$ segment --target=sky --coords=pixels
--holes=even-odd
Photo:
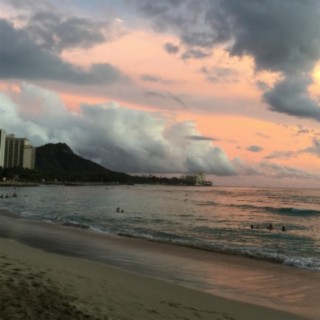
[[[205,173],[218,185],[272,186],[283,187],[320,187],[320,2],[316,0],[125,0],[0,0],[0,128],[19,137],[27,137],[35,147],[48,143],[66,142],[75,153],[113,170],[134,173]]]

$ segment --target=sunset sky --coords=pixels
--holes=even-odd
[[[27,137],[35,147],[47,143],[65,142],[78,154],[113,170],[135,173],[167,173],[204,172],[213,176],[214,183],[227,185],[288,186],[320,187],[320,0],[125,0],[0,0],[0,128],[21,137]]]

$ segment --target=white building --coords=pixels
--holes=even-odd
[[[4,130],[0,129],[0,167],[4,167],[5,153],[6,137],[6,132]]]

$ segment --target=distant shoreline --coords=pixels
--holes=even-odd
[[[0,187],[36,187],[40,185],[53,186],[55,185],[60,186],[69,186],[73,187],[84,186],[119,186],[123,185],[127,186],[140,185],[164,185],[182,187],[180,186],[187,187],[212,187],[213,185],[206,184],[200,185],[181,184],[161,183],[156,183],[158,182],[152,183],[151,182],[145,183],[133,183],[127,182],[129,183],[121,182],[43,182],[39,183],[29,182],[20,182],[14,181],[16,182],[0,182]]]
[[[40,185],[38,183],[26,182],[0,182],[0,187],[36,187]]]

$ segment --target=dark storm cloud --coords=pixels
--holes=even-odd
[[[252,145],[248,147],[247,148],[246,150],[248,151],[258,153],[256,152],[260,152],[264,149],[260,146],[254,145]]]
[[[7,4],[17,9],[22,13],[11,19],[22,22],[25,30],[34,42],[47,50],[58,52],[68,49],[75,48],[89,48],[97,44],[113,40],[123,35],[124,31],[116,21],[103,19],[99,19],[88,16],[78,15],[68,12],[68,10],[58,9],[59,5],[54,4],[47,0],[0,0],[0,2]]]
[[[184,4],[184,0],[169,0],[159,1],[141,0],[139,1],[140,5],[140,8],[147,13],[152,15],[157,16],[167,13],[176,7],[179,7]]]
[[[153,18],[154,23],[154,27],[156,30],[163,31],[168,30],[171,26],[175,26],[179,28],[182,26],[188,27],[187,26],[190,22],[185,20],[186,14],[189,18],[191,12],[196,12],[199,7],[195,1],[175,0],[164,0],[160,1],[148,0],[130,0],[131,3],[135,3],[138,8],[146,15]]]
[[[271,0],[256,1],[252,0],[242,1],[220,1],[220,3],[227,17],[231,19],[229,25],[232,31],[233,43],[229,49],[230,53],[236,56],[251,55],[254,59],[257,70],[265,70],[282,73],[283,77],[272,89],[266,89],[262,99],[269,104],[271,110],[299,117],[320,120],[320,107],[310,96],[307,89],[312,80],[308,74],[320,57],[320,45],[319,36],[320,28],[319,1],[311,0],[302,1],[298,0],[285,0],[281,1]],[[214,10],[207,15],[214,19]]]
[[[291,77],[289,76],[283,80],[277,83],[273,89],[264,93],[263,98],[270,106],[270,109],[278,112],[292,115],[303,118],[312,118],[320,121],[320,108],[318,103],[310,97],[308,91],[308,87],[311,83],[311,79],[307,76],[295,76]]]
[[[228,50],[232,55],[241,56],[248,54],[254,57],[258,69],[285,72],[301,71],[312,67],[314,62],[319,58],[319,44],[318,35],[320,30],[319,11],[319,2],[315,0],[281,0],[245,0],[241,1],[235,0],[219,0],[205,1],[187,0],[177,1],[163,0],[159,1],[147,0],[136,2],[142,11],[155,19],[165,21],[169,27],[174,28],[180,33],[181,39],[185,44],[206,48],[211,48],[218,44],[228,43]],[[177,19],[173,22],[169,17],[174,16],[180,16],[184,14],[183,19]],[[191,7],[198,7],[194,12],[186,11]],[[192,26],[191,22],[195,22]]]
[[[167,43],[164,45],[164,49],[170,54],[174,54],[178,53],[180,48],[178,48],[180,47],[171,43]]]
[[[182,42],[190,46],[206,48],[212,48],[214,42],[217,40],[214,33],[210,32],[190,32],[189,30],[189,33],[183,33],[181,37]]]
[[[286,73],[293,73],[310,69],[319,56],[319,42],[318,37],[320,24],[319,21],[319,2],[315,0],[308,0],[304,1],[298,0],[263,0],[259,1],[253,0],[240,1],[234,0],[219,1],[220,6],[225,14],[228,28],[232,31],[233,42],[230,48],[230,54],[238,56],[249,54],[255,58],[256,68],[263,70],[278,71]],[[208,22],[216,21],[216,13],[212,5],[207,15]]]
[[[25,29],[30,36],[34,40],[43,47],[48,50],[55,51],[60,51],[71,48],[89,48],[97,44],[107,41],[107,38],[105,34],[108,30],[108,24],[88,18],[83,17],[71,16],[70,17],[62,15],[61,13],[44,11],[33,14],[29,19],[29,21]]]
[[[272,88],[261,88],[265,91],[263,99],[270,107],[274,111],[300,117],[320,120],[320,111],[319,104],[310,97],[307,88],[311,81],[310,72],[320,58],[320,2],[316,0],[241,0],[227,0],[197,1],[193,0],[175,1],[166,0],[158,1],[136,1],[141,11],[153,19],[155,25],[162,25],[163,30],[171,30],[179,35],[182,43],[187,47],[187,52],[203,52],[200,50],[209,50],[218,45],[224,45],[230,55],[240,57],[248,55],[254,58],[257,71],[268,71],[280,73],[283,78]],[[188,58],[200,58],[197,54],[193,55],[189,53]],[[191,6],[194,10],[188,10]]]
[[[88,70],[83,69],[76,65],[64,61],[57,55],[51,52],[45,50],[35,43],[23,29],[16,29],[7,20],[0,19],[0,43],[5,45],[0,45],[0,78],[7,79],[50,80],[68,82],[78,84],[96,84],[101,83],[105,84],[114,82],[125,78],[119,70],[109,64],[94,64]]]

